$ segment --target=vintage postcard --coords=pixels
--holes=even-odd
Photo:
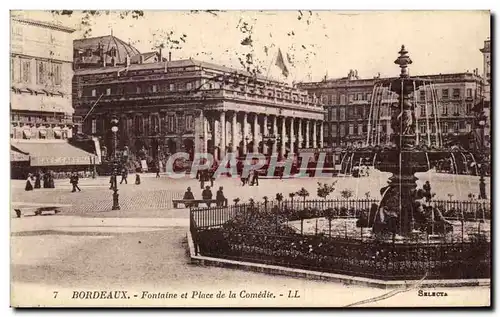
[[[212,10],[170,11],[56,11],[10,11],[10,145],[11,175],[10,229],[11,307],[395,307],[490,306],[492,260],[491,253],[491,66],[490,11],[228,11]]]

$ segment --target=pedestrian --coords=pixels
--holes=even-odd
[[[156,178],[160,178],[160,171],[159,166],[156,170]]]
[[[200,189],[202,189],[203,190],[205,182],[206,176],[206,170],[201,170],[200,173],[200,179],[199,177],[200,183]]]
[[[254,184],[254,172],[252,169],[249,173],[249,176],[247,182],[249,186],[253,186]]]
[[[32,181],[33,181],[32,176],[31,172],[30,174],[29,172],[26,182],[25,191],[31,191],[33,190],[33,186]]]
[[[194,196],[192,192],[190,187],[189,186],[184,194],[183,199],[184,200],[193,200],[194,198]]]
[[[136,172],[135,184],[138,185],[142,184],[141,183],[141,181],[140,176],[138,172]]]
[[[207,173],[210,179],[211,187],[215,186],[214,185],[215,175],[215,170],[211,170]]]
[[[248,179],[247,176],[244,176],[243,173],[242,173],[240,178],[242,183],[242,186],[246,186],[244,185],[246,184]]]
[[[431,197],[431,188],[429,180],[428,182],[427,180],[423,186],[423,189],[425,197],[427,197],[430,201]]]
[[[121,176],[122,176],[120,183],[121,185],[124,181],[126,185],[127,183],[128,185],[127,179],[128,175],[128,171],[127,168],[124,167],[122,170]]]
[[[223,187],[219,187],[219,189],[216,194],[216,205],[219,207],[223,207],[225,205],[226,199],[223,193]]]
[[[211,202],[213,195],[211,189],[210,191],[210,186],[206,186],[204,190],[202,192],[202,199],[207,201],[205,202],[208,208],[211,204],[210,200]]]
[[[76,192],[76,189],[78,189],[79,193],[81,190],[78,185],[79,177],[77,173],[76,172],[72,174],[70,178],[70,182],[72,185],[72,192]]]
[[[34,188],[41,188],[41,178],[40,171],[37,171],[35,174],[35,181]]]
[[[252,185],[260,186],[259,185],[259,172],[255,170],[254,172],[253,170],[253,178]]]
[[[49,171],[48,179],[49,185],[48,189],[49,188],[55,188],[54,176],[54,172],[53,171]]]

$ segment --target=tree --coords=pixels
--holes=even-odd
[[[329,185],[327,183],[321,184],[323,183],[318,182],[317,196],[326,200],[329,195],[334,191],[335,191],[335,186],[337,182],[338,181],[336,181]]]
[[[353,196],[353,191],[350,189],[345,189],[341,191],[341,197],[347,200]]]
[[[308,196],[309,196],[309,192],[303,187],[298,191],[297,190],[296,195],[303,198],[304,203],[305,205],[305,201]]]
[[[329,237],[331,237],[331,229],[332,225],[331,225],[334,218],[334,212],[333,208],[329,208],[325,210],[324,209],[323,215],[324,213],[324,217],[327,219],[329,226]]]

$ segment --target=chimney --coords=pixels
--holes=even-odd
[[[172,53],[170,51],[168,57],[169,55],[168,60],[168,61],[172,61],[171,60]]]

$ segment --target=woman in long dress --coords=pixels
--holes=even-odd
[[[26,183],[25,190],[27,191],[31,191],[33,190],[32,177],[31,173],[29,173],[27,178]]]

